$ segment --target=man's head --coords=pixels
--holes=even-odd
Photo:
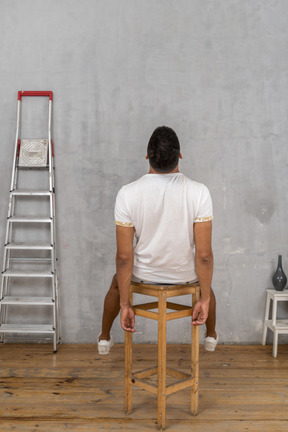
[[[162,126],[155,129],[150,138],[147,149],[147,153],[151,167],[156,171],[160,173],[167,173],[173,171],[177,166],[179,161],[180,153],[180,146],[178,138],[174,130],[166,126]]]

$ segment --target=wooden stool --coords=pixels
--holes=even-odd
[[[191,374],[187,374],[171,368],[166,368],[166,322],[172,320],[184,317],[192,316],[193,307],[199,298],[200,292],[200,288],[198,283],[179,285],[153,285],[135,282],[131,282],[130,291],[130,301],[133,306],[133,293],[142,294],[148,296],[158,297],[158,301],[149,303],[140,304],[133,307],[136,315],[151,319],[158,321],[158,365],[151,368],[132,373],[132,333],[128,332],[125,333],[125,385],[124,406],[127,414],[131,413],[132,403],[132,385],[151,392],[158,396],[158,428],[162,430],[165,428],[166,400],[167,396],[183,389],[191,388],[191,414],[195,416],[198,412],[199,358],[199,326],[192,326],[191,363]],[[167,298],[185,295],[192,294],[192,306],[187,306],[171,302],[167,302]],[[166,374],[180,380],[176,383],[171,385],[166,385]],[[157,374],[157,385],[149,383],[144,379]],[[151,311],[151,309],[158,309],[158,312]],[[175,312],[168,312],[167,309],[171,309]]]

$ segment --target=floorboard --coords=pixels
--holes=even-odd
[[[96,345],[60,345],[57,354],[53,354],[51,345],[25,344],[7,344],[0,344],[0,432],[52,432],[72,431],[79,432],[118,431],[134,431],[145,432],[156,430],[156,396],[142,390],[134,389],[132,398],[133,410],[130,416],[125,416],[123,408],[123,398],[124,346],[120,344],[112,348],[110,356],[99,356]],[[167,431],[174,432],[242,432],[246,431],[277,432],[288,432],[288,345],[280,345],[277,359],[272,358],[272,346],[226,346],[220,345],[214,353],[209,353],[200,347],[200,392],[199,415],[192,418],[189,412],[189,389],[167,397]],[[167,352],[168,366],[188,372],[190,349],[189,345],[168,345]],[[140,344],[134,346],[134,369],[146,368],[155,364],[157,356],[156,345]]]

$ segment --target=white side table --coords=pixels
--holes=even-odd
[[[266,343],[267,331],[268,327],[274,334],[273,341],[273,357],[275,358],[277,357],[278,339],[278,334],[288,334],[288,319],[277,319],[277,303],[280,301],[288,301],[288,290],[281,291],[277,291],[272,289],[267,289],[267,295],[265,312],[263,333],[262,344],[265,345]],[[270,302],[272,299],[272,319],[269,319]]]

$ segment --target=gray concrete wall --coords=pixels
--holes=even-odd
[[[121,185],[130,182],[146,172],[145,147],[151,133],[156,126],[165,124],[175,128],[182,144],[183,161],[180,169],[190,177],[206,184],[212,193],[215,211],[213,242],[215,256],[214,287],[218,302],[218,329],[223,343],[259,343],[261,339],[266,288],[271,287],[271,276],[275,268],[278,254],[282,254],[284,267],[288,273],[287,187],[288,125],[287,118],[288,4],[285,0],[138,0],[0,0],[0,117],[1,121],[0,198],[0,238],[4,239],[5,224],[16,121],[17,90],[54,90],[53,136],[55,140],[60,291],[61,295],[61,333],[63,342],[94,342],[100,329],[103,299],[114,271],[115,235],[113,215],[114,199]],[[185,322],[169,324],[169,341],[189,341],[189,319]],[[140,320],[135,341],[156,340],[156,328]],[[123,341],[123,335],[117,319],[113,331],[116,341]],[[27,124],[33,131],[33,119],[27,116]],[[288,314],[288,306],[283,306],[282,315]]]

